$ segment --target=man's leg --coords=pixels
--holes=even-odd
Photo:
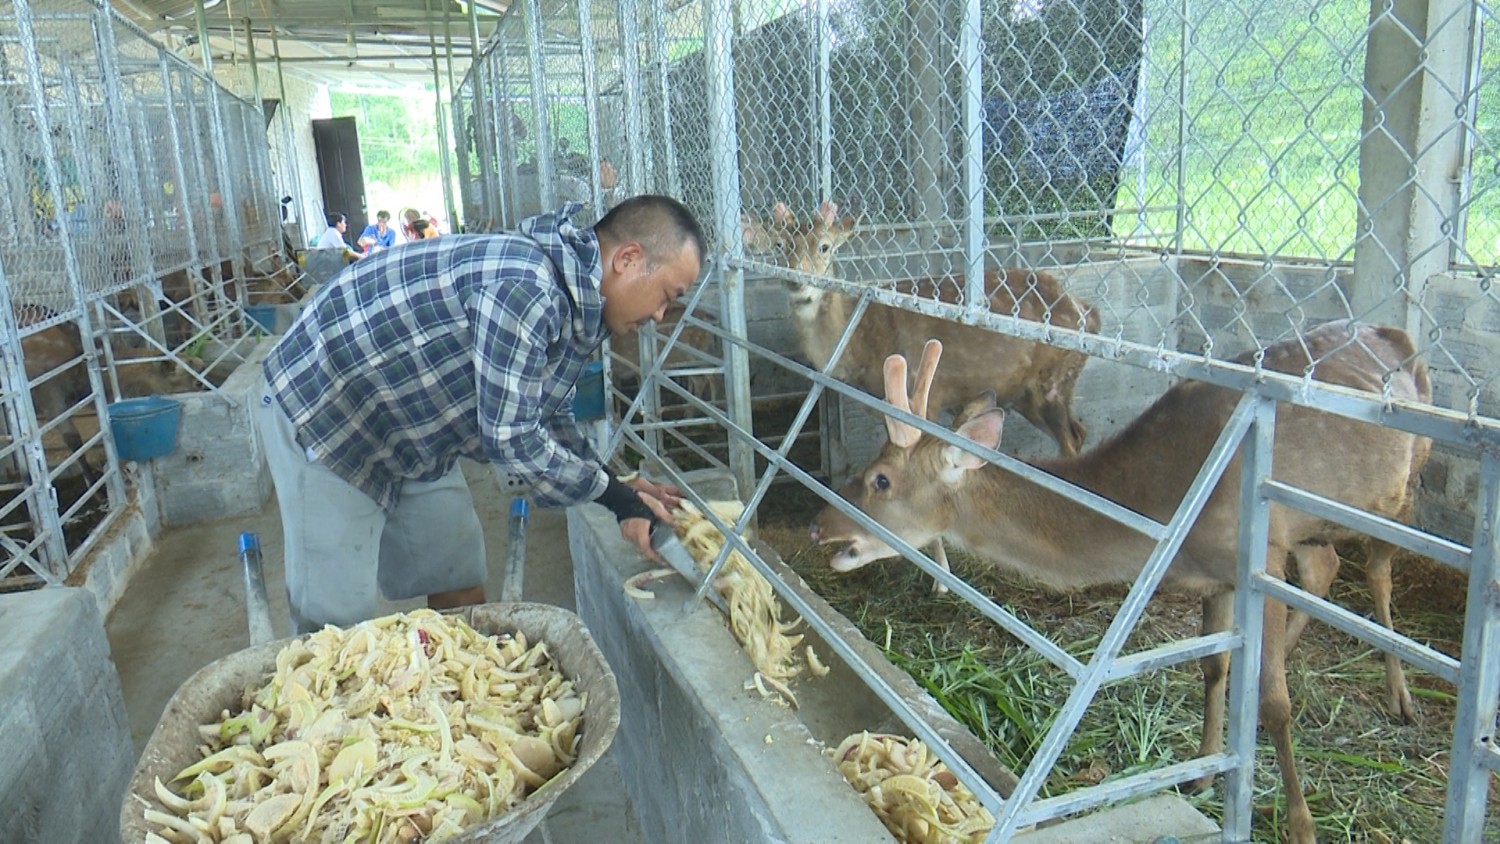
[[[372,617],[376,610],[377,569],[379,541],[386,519],[376,502],[317,462],[309,460],[303,448],[296,443],[293,425],[268,393],[256,404],[256,424],[275,487],[284,531],[285,576],[294,634],[313,632],[328,624],[347,626]]]
[[[388,520],[380,544],[380,589],[387,598],[398,600],[427,595],[430,608],[447,609],[485,602],[484,585],[488,570],[482,530],[462,468],[458,466],[436,482],[404,482],[400,501]]]

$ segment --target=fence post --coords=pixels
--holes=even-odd
[[[1373,5],[1365,55],[1380,58],[1364,62],[1364,90],[1358,180],[1358,220],[1354,248],[1354,275],[1350,297],[1354,314],[1358,319],[1401,326],[1414,336],[1423,336],[1421,309],[1408,306],[1421,301],[1428,278],[1447,270],[1458,238],[1459,199],[1466,132],[1454,130],[1454,121],[1466,103],[1475,3],[1465,0],[1393,0]]]
[[[1479,490],[1471,549],[1458,702],[1454,722],[1454,745],[1450,761],[1443,842],[1458,844],[1484,839],[1488,791],[1496,756],[1496,723],[1497,699],[1500,695],[1500,613],[1500,511],[1500,457],[1493,449],[1480,452]]]

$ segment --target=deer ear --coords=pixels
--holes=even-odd
[[[993,390],[987,390],[964,406],[955,418],[955,424],[960,425],[996,407],[996,396]]]
[[[791,211],[785,202],[778,202],[773,208],[772,215],[774,220],[779,223],[786,225],[790,225],[793,221]]]
[[[997,410],[989,410],[978,415],[959,426],[957,433],[968,438],[978,444],[992,450],[997,449],[1003,425],[1004,412]],[[956,480],[956,476],[961,472],[974,470],[986,465],[988,461],[952,445],[943,448],[943,455],[950,480]]]
[[[824,201],[820,206],[819,212],[825,223],[830,226],[837,224],[838,204],[828,201]]]

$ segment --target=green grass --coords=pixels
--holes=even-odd
[[[1288,662],[1288,682],[1294,704],[1294,740],[1305,791],[1322,841],[1429,842],[1441,827],[1455,698],[1446,683],[1408,667],[1407,676],[1421,708],[1421,724],[1397,724],[1385,714],[1383,660],[1377,651],[1329,628],[1314,624]],[[807,501],[800,509],[783,500],[783,511],[802,514],[784,524],[763,514],[761,533],[820,594],[994,751],[999,760],[1020,774],[1030,761],[1071,687],[1068,678],[952,595],[933,595],[929,579],[903,560],[886,561],[840,576],[827,569],[825,551],[807,546],[804,524]],[[1197,751],[1202,715],[1201,675],[1193,664],[1106,686],[1094,702],[1044,785],[1044,797],[1193,758]],[[1082,660],[1092,652],[1125,590],[1099,589],[1068,595],[1049,595],[1026,583],[1000,576],[982,562],[950,550],[953,570]],[[1398,559],[1394,603],[1398,630],[1452,654],[1461,638],[1463,587],[1459,576],[1416,558]],[[1126,649],[1133,651],[1196,633],[1199,601],[1165,594],[1155,599]],[[1261,737],[1254,783],[1254,841],[1277,842],[1285,806],[1273,748]],[[1356,612],[1370,612],[1355,547],[1333,588],[1332,599]],[[1210,818],[1221,817],[1222,782],[1204,793],[1183,795]],[[1487,840],[1500,840],[1500,793],[1493,786]]]

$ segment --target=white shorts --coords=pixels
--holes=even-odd
[[[294,633],[314,632],[326,624],[345,626],[373,617],[377,607],[377,591],[392,601],[484,585],[488,573],[482,528],[460,466],[434,482],[404,481],[398,506],[388,515],[370,497],[316,461],[296,442],[293,424],[269,392],[257,402],[256,424],[276,490],[284,534],[286,582]]]

